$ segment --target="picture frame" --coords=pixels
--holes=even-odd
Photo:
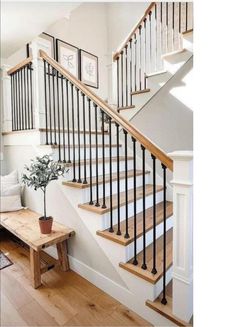
[[[47,33],[43,32],[37,38],[37,42],[39,46],[39,50],[40,49],[44,51],[51,57],[54,59],[55,59],[55,38],[51,35]],[[30,47],[30,43],[27,43],[26,48],[26,56],[28,57],[32,55],[32,51]]]
[[[69,43],[59,39],[56,39],[56,60],[66,69],[77,78],[79,79],[80,74],[79,55],[79,48]]]
[[[99,72],[98,61],[98,57],[86,51],[81,49],[80,52],[80,72],[81,70],[80,78],[81,82],[82,82],[86,85],[95,88],[99,89]]]

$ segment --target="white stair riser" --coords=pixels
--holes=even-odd
[[[155,89],[155,93],[156,92],[170,79],[172,75],[168,72],[165,72],[165,73],[157,75],[155,75],[148,77],[147,81],[149,89]]]
[[[182,37],[183,48],[188,50],[192,52],[193,52],[193,32],[189,32],[184,35]]]
[[[70,169],[69,170],[69,172],[65,175],[68,180],[72,180],[73,176],[73,167],[71,166],[66,168]],[[87,179],[90,175],[90,173],[89,160],[87,160],[86,165],[86,171]],[[103,168],[102,163],[98,163],[98,175],[102,175],[103,173]],[[120,161],[120,172],[125,170],[125,163],[124,161]],[[115,173],[117,172],[117,163],[115,162],[113,162],[112,167],[112,172]],[[96,166],[94,162],[92,165],[92,176],[96,176]],[[133,168],[133,163],[131,158],[129,161],[128,159],[128,170],[134,169]],[[105,172],[106,174],[109,173],[109,163],[107,162],[105,162]],[[83,181],[84,171],[84,164],[82,164],[81,167],[81,177]],[[78,165],[77,163],[75,167],[76,171],[76,178],[78,178]]]
[[[84,154],[86,154],[86,159],[89,159],[90,157],[90,149],[88,144],[86,147],[86,152],[85,150],[82,146],[82,148],[80,148],[80,158],[82,159],[84,158]],[[68,147],[65,147],[65,157],[68,158],[70,153],[70,158],[72,161],[73,157],[73,146],[71,143],[70,147],[70,151]],[[60,149],[57,148],[53,149],[55,161],[59,159],[59,150]],[[93,148],[91,150],[91,158],[94,159],[96,158],[96,150],[97,149]],[[101,158],[103,157],[103,149],[99,147],[98,150],[98,157]],[[112,147],[112,156],[115,157],[117,156],[117,149],[116,147]],[[109,158],[109,148],[105,147],[104,149],[105,157],[108,158]],[[78,160],[79,154],[79,150],[76,146],[75,148],[75,159]],[[64,157],[64,149],[62,146],[60,151],[61,155],[62,160]],[[119,155],[122,156],[122,148],[120,148],[119,151]]]
[[[167,56],[163,59],[164,63],[164,67],[167,71],[173,75],[174,74],[191,58],[192,54],[190,51],[184,50],[184,51],[174,54]]]
[[[102,230],[109,228],[110,222],[110,214],[109,212],[102,215],[104,216],[103,220],[103,224],[101,227]],[[145,197],[145,208],[147,209],[153,205],[153,196],[152,194],[150,195]],[[143,200],[142,198],[136,201],[136,212],[138,215],[138,213],[143,211]],[[126,207],[125,205],[120,207],[120,221],[121,221],[125,220],[126,214]],[[132,217],[134,214],[134,203],[132,202],[128,204],[128,217]],[[156,193],[156,203],[162,202],[163,196],[163,191]],[[117,224],[117,209],[113,209],[113,225]]]
[[[90,201],[90,187],[83,189],[83,199],[81,203],[85,203]],[[117,194],[117,187],[118,183],[117,181],[113,181],[112,184],[112,193],[113,195]],[[125,190],[125,179],[120,179],[120,192],[124,192]],[[136,177],[136,185],[137,187],[142,186],[142,175]],[[108,182],[106,183],[105,184],[105,194],[108,195],[110,194],[110,183]],[[129,177],[131,178],[128,178],[128,189],[132,189],[134,185],[133,184],[133,177]],[[99,184],[98,191],[99,189],[99,198],[102,198],[103,194],[103,184]],[[93,186],[92,188],[93,200],[97,199],[96,198],[96,186]],[[145,178],[146,182],[147,184],[149,180],[149,174],[146,174]]]
[[[65,142],[63,142],[63,133],[60,133],[60,144],[68,144],[68,133],[65,133]],[[41,144],[45,144],[46,142],[46,134],[45,132],[41,132],[41,138],[40,136],[41,142]],[[96,138],[95,134],[91,134],[91,143],[94,144],[96,143]],[[105,133],[104,138],[106,144],[109,144],[109,135]],[[84,134],[81,133],[80,136],[80,144],[84,144]],[[98,144],[102,144],[102,135],[100,134],[97,135],[98,140]],[[85,134],[85,138],[86,144],[89,144],[89,134]],[[78,144],[78,133],[75,133],[75,144]],[[70,140],[70,144],[72,144],[73,140],[72,133],[69,133]],[[59,133],[56,133],[56,135],[57,145],[59,142]],[[113,144],[116,140],[115,137],[112,137],[112,140]],[[52,133],[52,140],[54,143],[54,133]],[[48,134],[48,141],[50,144],[50,134]]]

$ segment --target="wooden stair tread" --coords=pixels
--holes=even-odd
[[[132,265],[133,258],[126,263],[120,263],[119,266],[126,270],[147,281],[153,284],[156,284],[158,280],[162,277],[163,273],[163,263],[162,265],[163,257],[163,236],[159,237],[156,242],[157,256],[156,261],[157,265],[156,270],[157,268],[157,272],[154,276],[151,272],[153,265],[153,244],[150,244],[146,249],[146,261],[147,269],[145,270],[141,268],[143,255],[143,251],[139,252],[137,256],[138,265]],[[173,232],[172,228],[166,232],[166,238],[167,242],[166,251],[166,268],[169,269],[172,265],[172,246]]]
[[[106,197],[105,199],[107,208],[97,207],[95,205],[91,205],[88,203],[83,204],[79,205],[79,208],[86,209],[86,210],[94,212],[98,214],[102,214],[106,213],[110,211],[110,197]],[[141,186],[136,188],[136,199],[138,200],[142,198],[143,196],[143,187]],[[146,196],[147,196],[153,193],[153,185],[149,184],[146,184],[145,188],[145,192]],[[133,189],[132,189],[128,191],[128,203],[130,203],[134,201],[134,194]],[[121,192],[120,195],[120,207],[126,204],[125,196],[126,192]],[[117,208],[117,194],[116,194],[112,196],[113,202],[113,209]],[[160,185],[156,186],[157,192],[158,192],[162,190],[164,188]],[[98,203],[102,204],[102,199],[100,199]]]
[[[155,311],[161,314],[161,315],[175,323],[178,326],[192,326],[191,322],[188,323],[180,319],[174,315],[173,316],[172,309],[172,280],[166,287],[166,294],[167,304],[165,305],[161,304],[162,294],[156,299],[153,301],[148,300],[146,301],[146,305]]]
[[[129,239],[124,238],[124,233],[121,234],[123,235],[117,235],[116,233],[118,229],[118,225],[117,224],[113,226],[114,232],[109,232],[109,228],[103,231],[97,231],[97,235],[101,236],[105,238],[120,244],[126,246],[134,241],[134,216],[128,219],[128,226],[129,226],[128,230],[130,237]],[[146,209],[146,232],[152,229],[153,227],[153,207]],[[136,217],[137,225],[137,238],[141,237],[143,234],[143,212],[139,212]],[[163,202],[156,204],[156,211],[157,215],[156,220],[156,225],[160,224],[163,220]],[[166,207],[166,214],[167,218],[173,215],[173,203],[168,201],[167,200]],[[120,226],[121,232],[125,231],[125,220],[121,222]]]
[[[90,185],[90,180],[88,177],[88,183],[86,184],[69,181],[66,181],[62,183],[64,185],[82,189],[84,188],[88,188]],[[128,178],[133,177],[134,175],[134,170],[129,170],[128,173]],[[106,174],[105,177],[105,181],[106,183],[110,182],[110,174]],[[99,176],[98,177],[98,184],[102,184],[103,182],[103,176],[101,175]],[[112,176],[112,181],[117,181],[117,173],[113,173]],[[124,179],[125,177],[125,172],[123,171],[124,172],[120,172],[120,179]],[[142,170],[136,170],[136,176],[138,176],[142,175]],[[96,183],[96,177],[92,177],[92,183],[95,187]],[[150,171],[146,171],[145,174],[150,174]]]
[[[69,162],[63,163],[64,162],[60,163],[66,167],[69,167],[73,165],[72,161],[70,164]],[[125,161],[125,156],[119,156],[119,161]],[[117,162],[117,157],[112,157],[112,162]],[[98,162],[99,164],[103,162],[103,158],[98,158]],[[108,156],[106,159],[105,157],[105,162],[108,163],[109,163],[110,160]],[[96,159],[93,159],[91,160],[92,164],[96,164]],[[86,161],[86,163],[88,166],[90,162],[89,157]],[[132,156],[128,156],[127,159],[128,160],[132,160],[133,158]],[[81,160],[80,163],[82,165],[84,165],[84,160]],[[75,164],[76,165],[78,165],[79,162],[76,159]]]
[[[59,148],[59,145],[58,144],[51,144],[53,145],[49,145],[53,148]],[[68,148],[68,144],[63,145],[62,143],[60,146],[63,148]],[[104,144],[105,149],[106,148],[110,148],[110,145],[108,144]],[[98,148],[102,148],[104,146],[101,144],[97,144]],[[91,144],[91,148],[96,148],[96,144]],[[116,148],[117,146],[116,144],[112,144],[111,146],[112,148]],[[90,149],[90,145],[88,144],[86,144],[86,148],[89,149]],[[70,144],[70,148],[73,149],[73,144]],[[83,148],[84,148],[84,144],[81,144],[80,147]],[[78,148],[78,144],[75,144],[75,148]],[[120,149],[122,146],[120,143],[119,145]]]
[[[57,134],[58,132],[63,133],[63,129],[51,129],[52,133],[54,133],[56,130]],[[39,128],[39,131],[42,132],[46,132],[46,128]],[[98,130],[100,131],[97,131],[98,136],[99,135],[102,135],[102,131]],[[91,132],[92,135],[96,134],[96,133],[93,129]],[[69,129],[69,133],[73,133],[72,129]],[[78,130],[74,130],[74,133],[78,134]],[[84,131],[80,130],[80,134],[84,134]],[[89,131],[87,130],[86,129],[85,134],[89,134]],[[104,132],[105,135],[107,135],[110,133],[108,132]],[[68,131],[68,129],[65,129],[64,132],[67,133]],[[48,132],[49,134],[49,130],[48,128]]]
[[[135,105],[132,105],[128,106],[118,107],[117,110],[118,112],[122,110],[134,109],[135,107]]]
[[[147,93],[151,91],[150,90],[149,88],[147,89],[145,89],[137,91],[131,92],[131,95],[138,95],[143,93]]]

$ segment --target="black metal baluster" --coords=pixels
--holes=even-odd
[[[88,97],[88,115],[89,133],[89,164],[90,182],[90,200],[89,204],[92,205],[93,205],[93,201],[92,186],[93,188],[92,181],[92,150],[91,133],[91,101]]]
[[[139,51],[140,49],[139,58],[139,81],[140,91],[142,88],[142,77],[141,68],[142,62],[142,58],[141,53],[142,55],[141,39],[141,33],[142,25],[140,25],[139,28]]]
[[[153,162],[153,262],[152,273],[155,274],[157,273],[156,264],[156,157],[152,155],[151,155]]]
[[[20,70],[21,78],[21,110],[22,124],[21,129],[24,130],[24,98],[23,93],[24,95],[23,84],[23,69]]]
[[[48,142],[48,128],[47,111],[48,110],[47,103],[47,89],[46,68],[46,62],[44,58],[43,62],[44,60],[44,91],[45,95],[44,93],[45,103],[45,120],[46,136],[46,145],[50,144]]]
[[[117,108],[121,107],[120,106],[120,102],[119,100],[120,96],[119,83],[119,56],[117,59]]]
[[[21,93],[20,77],[20,71],[16,72],[18,73],[18,119],[19,117],[18,122],[18,130],[21,130],[21,97],[20,99]]]
[[[126,229],[125,233],[124,238],[129,238],[128,225],[128,166],[127,149],[127,131],[125,130],[123,130],[124,134],[125,150],[125,205],[126,203],[125,210],[126,225]]]
[[[73,177],[72,182],[76,182],[76,169],[75,171],[76,161],[75,144],[75,123],[74,106],[74,87],[72,83],[70,81],[71,91],[71,99],[72,117],[72,133],[73,151]]]
[[[14,108],[14,99],[13,92],[14,94],[13,83],[13,79],[14,75],[13,73],[10,77],[11,81],[11,107],[12,123],[12,131],[16,130],[15,129],[14,126],[15,121]]]
[[[67,144],[68,150],[68,163],[71,163],[70,152],[70,126],[69,109],[69,100],[68,85],[68,81],[66,78],[66,91],[67,113],[67,134],[68,146]]]
[[[57,145],[57,139],[56,135],[57,137],[56,124],[56,112],[55,95],[55,71],[52,67],[52,84],[53,100],[53,107],[54,129],[54,145]]]
[[[103,209],[106,208],[105,197],[105,148],[104,131],[104,113],[102,109],[101,108],[101,112],[102,128],[102,160],[103,176],[103,200],[102,207]]]
[[[32,63],[30,63],[30,70],[29,68],[30,76],[30,98],[31,114],[31,127],[33,130],[34,126],[34,122],[33,109],[33,91],[32,76],[32,72],[33,68],[32,67]]]
[[[25,130],[29,129],[28,128],[27,123],[27,106],[26,91],[26,73],[25,75],[26,70],[26,66],[24,66],[23,69],[23,73],[24,89],[24,110],[25,126]]]
[[[143,173],[142,177],[142,181],[143,185],[142,184],[143,190],[143,262],[141,268],[145,270],[147,269],[146,260],[146,215],[145,208],[146,210],[145,203],[145,148],[142,144],[141,146],[142,154],[142,173]]]
[[[64,107],[65,109],[64,104],[64,84],[63,80],[64,80],[63,76],[61,74],[61,96],[62,112],[62,124],[63,140],[63,163],[66,163],[66,159],[65,142],[65,116]]]
[[[132,106],[132,93],[131,95],[132,91],[132,39],[130,39],[129,43],[130,41],[130,67],[129,65],[130,69],[130,75],[129,73],[130,81],[130,106]]]
[[[158,48],[157,45],[157,3],[155,3],[154,7],[154,11],[155,15],[154,13],[155,23],[155,35],[156,43],[155,41],[156,48],[155,46],[156,52],[155,56],[156,60],[156,72],[157,70],[157,66],[158,68],[157,61]]]
[[[115,123],[116,127],[116,134],[117,152],[117,208],[118,226],[117,235],[121,235],[120,224],[120,170],[119,153],[119,127],[118,123]]]
[[[112,128],[112,120],[110,116],[109,118],[109,166],[110,184],[110,223],[109,232],[114,232],[113,227],[113,199],[112,190],[113,190],[112,186],[113,181],[112,170]]]
[[[59,160],[57,161],[61,162],[61,139],[60,122],[60,103],[59,99],[60,101],[59,92],[59,73],[57,70],[56,75],[56,80],[57,96],[57,110],[58,126],[58,144]],[[62,76],[61,77],[62,79]]]
[[[134,257],[133,264],[136,265],[138,264],[137,257],[137,222],[136,218],[137,214],[136,201],[137,201],[136,188],[136,139],[132,137],[133,147],[133,167],[134,173],[133,178],[134,196],[134,233]]]
[[[124,106],[124,102],[123,87],[123,50],[121,53],[121,101],[122,107]]]
[[[85,106],[85,94],[82,93],[83,109],[83,141],[84,145],[83,143],[84,155],[84,175],[83,184],[87,184],[88,183],[87,180],[87,173],[86,168],[87,170],[86,163],[86,127]]]
[[[146,24],[147,19],[145,17],[144,22],[144,59],[145,57],[144,62],[144,86],[145,90],[146,88],[147,77],[146,79],[147,72],[147,41],[146,43],[147,39],[147,35]]]
[[[29,75],[28,77],[29,73],[29,67],[27,64],[26,71],[26,77],[27,77],[26,81],[27,89],[27,101],[28,117],[28,127],[30,130],[30,103],[29,99],[30,101],[29,92]]]
[[[52,118],[51,109],[52,111],[51,104],[51,81],[50,74],[51,74],[50,72],[51,68],[50,70],[50,65],[48,62],[48,93],[49,97],[48,95],[49,109],[49,126],[50,132],[49,130],[50,138],[50,142],[51,146],[53,144],[52,141]]]
[[[167,304],[166,293],[166,167],[163,163],[162,165],[163,173],[163,296],[161,302],[161,303],[165,305]]]
[[[134,49],[135,55],[135,69],[134,73],[135,79],[135,84],[134,82],[135,86],[135,91],[137,91],[137,38],[136,34],[134,34],[135,38],[134,42],[135,46],[135,51]]]
[[[15,75],[14,80],[14,86],[15,94],[14,92],[15,102],[15,130],[18,130],[18,99],[17,94],[18,96],[17,81],[17,72],[13,75]]]
[[[82,183],[81,174],[81,148],[80,131],[80,106],[79,93],[79,89],[77,89],[77,120],[78,136],[78,178],[77,182],[80,183]]]
[[[127,51],[128,45],[126,45],[125,48],[125,59],[126,59],[125,63],[126,73],[125,71],[126,77],[126,106],[128,106],[128,58]]]
[[[95,206],[98,207],[100,206],[99,201],[99,180],[98,161],[98,117],[97,106],[98,105],[94,104],[95,110],[95,137],[96,155],[96,201]]]

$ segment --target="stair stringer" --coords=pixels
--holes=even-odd
[[[119,266],[119,262],[127,262],[128,256],[128,250],[123,246],[105,239],[97,235],[96,231],[100,229],[104,226],[104,215],[99,215],[77,207],[78,194],[77,191],[81,194],[82,190],[73,189],[61,185],[61,188],[64,194],[75,209],[78,215],[95,240],[97,244],[111,263],[120,276],[123,282],[126,286],[124,294],[122,292],[118,292],[119,295],[116,294],[115,298],[128,307],[149,321],[154,324],[158,323],[163,324],[160,326],[175,326],[171,321],[169,325],[169,322],[165,317],[163,322],[162,320],[162,316],[145,306],[146,299],[150,299],[154,300],[162,291],[162,278],[154,285],[126,271]],[[172,268],[167,271],[166,278],[167,283],[172,279]],[[172,217],[168,220],[167,229],[172,228]],[[72,265],[72,269],[80,273],[82,272],[78,269],[74,263]],[[104,290],[112,296],[114,297],[113,290],[109,289]],[[162,234],[160,230],[158,237]],[[101,287],[98,282],[96,286]],[[118,285],[123,290],[123,286]],[[158,226],[159,230],[163,228]],[[84,274],[83,277],[88,278]],[[91,283],[95,283],[93,279]]]

